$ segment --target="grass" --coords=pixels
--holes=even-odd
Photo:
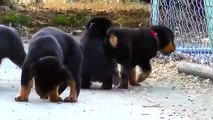
[[[73,26],[77,26],[81,24],[84,24],[88,19],[88,17],[80,14],[74,14],[72,15],[57,15],[52,17],[51,22],[54,24],[62,25]]]
[[[6,23],[19,24],[23,25],[27,25],[31,24],[31,20],[30,16],[19,14],[14,13],[16,12],[11,12],[5,15],[2,15],[0,18],[0,24]]]
[[[13,11],[9,13],[0,12],[0,23],[10,22],[14,24],[20,24],[31,29],[32,33],[42,27],[49,26],[53,26],[63,28],[81,29],[91,17],[98,16],[104,16],[110,19],[116,25],[126,27],[134,28],[139,26],[139,24],[144,26],[149,25],[150,6],[144,3],[133,3],[128,1],[124,3],[120,2],[114,2],[118,0],[93,0],[95,2],[88,2],[92,0],[79,0],[76,2],[71,2],[67,3],[63,0],[44,0],[47,2],[43,4],[24,4],[25,11]]]
[[[16,19],[15,13],[10,13],[4,16],[0,17],[0,23],[14,23]]]

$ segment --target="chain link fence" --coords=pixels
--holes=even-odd
[[[175,34],[175,43],[177,47],[177,52],[171,56],[176,59],[188,59],[196,63],[209,65],[213,67],[213,58],[210,40],[209,36],[212,32],[207,21],[212,18],[208,16],[210,15],[207,11],[211,10],[206,8],[208,8],[213,7],[213,6],[209,5],[212,0],[151,0],[151,23],[149,24],[153,25],[158,24],[167,26],[173,30]]]

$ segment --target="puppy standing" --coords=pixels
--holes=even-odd
[[[86,27],[86,31],[84,33],[82,39],[81,37],[81,42],[84,55],[83,69],[82,72],[82,82],[81,87],[84,88],[90,88],[91,81],[97,81],[102,82],[101,88],[104,89],[110,89],[112,88],[113,80],[113,74],[115,78],[117,74],[118,77],[118,74],[116,72],[117,65],[116,62],[111,59],[106,53],[103,46],[106,35],[108,28],[110,28],[112,24],[110,20],[104,17],[93,17],[88,23]]]
[[[41,98],[45,98],[49,97],[51,102],[63,101],[59,96],[58,92],[58,88],[61,83],[65,83],[72,88],[70,88],[70,95],[64,99],[67,102],[77,102],[78,97],[80,90],[80,84],[81,78],[80,78],[83,56],[82,58],[82,53],[80,47],[74,39],[68,34],[58,29],[52,27],[48,27],[42,29],[35,34],[31,40],[28,54],[24,62],[22,71],[21,80],[21,89],[18,97],[15,98],[16,101],[28,101],[28,97],[30,93],[32,85],[32,80],[34,77],[35,84],[35,88],[36,92]]]
[[[0,63],[3,58],[8,58],[14,63],[21,68],[23,63],[26,56],[26,51],[25,53],[24,48],[21,40],[17,32],[14,28],[5,26],[4,25],[0,25]]]
[[[143,81],[150,75],[151,71],[150,59],[156,56],[158,50],[159,51],[166,55],[168,55],[173,52],[175,51],[174,38],[173,32],[167,27],[163,26],[152,26],[148,28],[133,29],[121,28],[111,28],[109,29],[107,34],[105,47],[108,54],[113,58],[119,63],[121,64],[122,68],[122,80],[118,88],[122,88],[127,89],[128,87],[128,79],[130,84],[131,85],[141,85],[137,82],[141,82]],[[139,65],[143,72],[140,74],[138,80],[136,80],[136,75],[135,66]]]

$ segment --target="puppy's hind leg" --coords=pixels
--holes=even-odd
[[[107,74],[109,75],[105,76],[105,78],[103,78],[103,82],[101,86],[101,89],[103,89],[107,90],[112,89],[112,83],[113,85],[112,81],[113,83],[112,79],[112,75],[111,74]]]
[[[128,72],[129,74],[129,70],[127,68],[123,67],[122,66],[121,80],[120,84],[119,84],[118,88],[123,89],[128,89],[129,85],[128,78],[129,80]]]
[[[91,81],[90,83],[91,79],[91,75],[87,74],[83,74],[82,77],[81,88],[86,89],[90,89]]]
[[[139,82],[137,82],[136,77],[136,68],[131,68],[129,71],[129,81],[130,85],[135,86],[141,86]]]
[[[150,63],[148,63],[144,65],[139,65],[142,70],[142,74],[141,72],[138,78],[137,81],[138,82],[142,82],[147,78],[148,78],[151,73],[151,67]]]

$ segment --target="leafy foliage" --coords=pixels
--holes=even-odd
[[[88,16],[86,16],[79,14],[73,14],[71,15],[59,15],[53,16],[53,19],[52,17],[51,22],[54,24],[61,25],[76,26],[86,22],[86,21],[88,18]]]
[[[9,13],[0,17],[0,21],[1,25],[3,23],[9,23],[16,24],[27,25],[31,24],[31,18],[28,16],[21,14],[16,14],[12,12],[10,13]]]

